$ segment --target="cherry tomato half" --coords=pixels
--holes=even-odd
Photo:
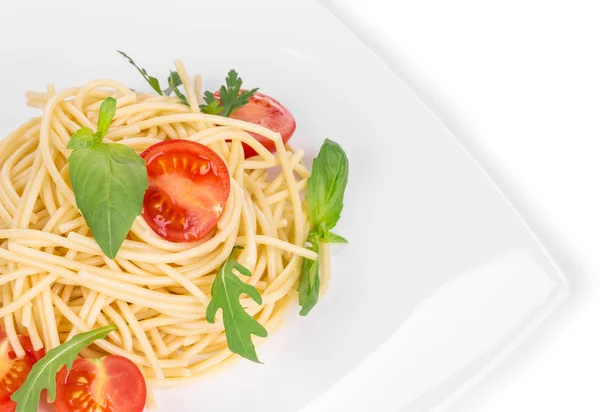
[[[63,367],[56,376],[57,388],[55,406],[56,412],[142,412],[145,406],[147,390],[144,378],[138,367],[130,360],[121,356],[112,355],[99,359],[76,359],[70,371]]]
[[[0,412],[11,412],[15,410],[16,405],[9,397],[19,389],[27,377],[33,365],[45,355],[44,349],[35,352],[29,337],[19,335],[19,340],[25,352],[25,356],[21,359],[17,358],[3,330],[0,327]]]
[[[144,198],[142,216],[151,228],[160,236],[172,242],[187,242],[201,239],[213,229],[219,219],[230,192],[230,176],[225,162],[213,151],[202,144],[185,140],[168,140],[156,144],[148,148],[141,156],[146,160],[149,185]]]
[[[260,125],[281,134],[283,142],[286,143],[292,136],[296,128],[296,123],[294,118],[289,110],[276,100],[264,94],[258,92],[253,95],[248,104],[234,111],[229,117]],[[268,150],[272,152],[276,150],[274,142],[271,140],[254,133],[249,133]],[[256,151],[244,143],[245,158],[251,157],[257,155]],[[215,92],[215,97],[220,98],[219,92]]]

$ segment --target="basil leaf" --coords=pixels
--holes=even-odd
[[[327,231],[322,239],[323,242],[330,243],[349,243],[346,239],[341,236],[329,231]]]
[[[76,357],[82,349],[99,339],[103,339],[111,332],[117,329],[115,325],[110,325],[91,331],[75,335],[72,339],[51,350],[40,360],[34,364],[25,381],[21,387],[10,397],[16,404],[16,412],[37,412],[41,391],[46,389],[52,402],[56,399],[56,384],[55,377],[63,365],[70,369]]]
[[[131,227],[135,218],[141,213],[143,198],[148,185],[148,181],[145,162],[132,148],[119,144],[101,144],[73,151],[68,159],[70,170],[71,183],[75,194],[77,205],[91,230],[96,241],[106,256],[113,259],[116,255]]]
[[[300,312],[300,316],[306,316],[312,309],[318,301],[320,286],[319,267],[320,269],[320,256],[318,256],[317,260],[312,260],[305,258],[303,258],[298,288],[299,296],[299,303],[302,308]],[[319,253],[319,243],[316,235],[312,240],[314,243],[310,249],[318,253]]]
[[[76,131],[70,139],[67,144],[67,149],[81,149],[93,146],[97,143],[96,136],[92,130],[84,127]]]
[[[212,286],[212,297],[206,312],[206,320],[210,323],[214,323],[217,310],[222,309],[226,337],[228,346],[231,351],[254,362],[261,363],[258,359],[251,335],[262,337],[267,337],[267,330],[250,315],[245,311],[239,301],[239,296],[243,293],[249,295],[257,304],[262,304],[262,298],[254,286],[244,283],[233,271],[234,269],[241,274],[248,277],[252,276],[251,272],[232,257],[239,247],[234,247],[229,257],[219,269]]]
[[[347,157],[342,148],[334,141],[326,139],[313,163],[312,172],[307,184],[307,200],[310,219],[313,225],[319,228],[319,236],[324,237],[326,232],[332,229],[337,223],[340,217],[343,206],[343,198],[348,179],[349,165]]]
[[[340,217],[343,206],[343,198],[348,179],[349,165],[346,154],[338,144],[330,140],[326,139],[313,163],[312,172],[308,180],[306,197],[312,226],[307,241],[311,244],[310,249],[318,253],[318,259],[314,261],[304,258],[302,264],[298,287],[299,297],[299,303],[302,308],[300,314],[305,317],[318,301],[320,284],[319,272],[320,262],[320,242],[331,243],[347,243],[346,239],[332,232]]]
[[[98,128],[97,135],[98,139],[102,140],[107,133],[113,118],[116,112],[116,100],[111,97],[105,99],[102,103],[100,107],[98,122]]]

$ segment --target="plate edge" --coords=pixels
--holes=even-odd
[[[476,373],[469,379],[441,400],[431,411],[436,412],[444,412],[462,398],[505,360],[523,343],[527,340],[542,323],[553,313],[568,296],[570,292],[570,283],[563,270],[546,246],[519,210],[492,177],[489,170],[478,159],[474,154],[449,128],[424,100],[390,63],[392,59],[391,53],[380,41],[370,34],[365,24],[355,17],[335,0],[315,0],[345,27],[382,62],[385,67],[397,78],[423,107],[444,129],[468,156],[500,195],[539,247],[554,269],[558,277],[558,281],[549,299],[538,311],[534,318],[524,325],[517,335]]]

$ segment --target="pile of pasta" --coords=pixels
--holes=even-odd
[[[202,78],[190,79],[180,62],[175,63],[190,105],[181,104],[177,98],[139,93],[116,81],[97,80],[80,87],[57,91],[49,85],[45,93],[27,92],[27,105],[44,110],[42,116],[30,120],[0,141],[0,321],[17,356],[24,356],[17,334],[29,335],[35,348],[52,349],[76,334],[111,324],[119,328],[80,353],[85,357],[99,357],[109,354],[123,355],[139,365],[148,381],[156,385],[171,386],[199,376],[232,359],[219,315],[215,324],[208,323],[205,317],[215,273],[237,244],[244,247],[235,259],[252,271],[252,277],[242,279],[256,287],[262,296],[261,306],[243,294],[240,301],[248,312],[271,332],[280,325],[287,306],[298,298],[296,291],[302,258],[316,259],[318,255],[304,247],[309,227],[306,205],[301,197],[310,173],[302,162],[303,152],[283,145],[280,135],[258,125],[201,113],[198,108]],[[100,250],[79,210],[69,181],[68,150],[66,145],[71,135],[82,127],[95,128],[101,101],[110,96],[117,100],[117,111],[105,141],[127,145],[140,153],[150,146],[165,139],[188,139],[208,146],[226,161],[231,177],[231,192],[216,229],[202,240],[194,243],[172,243],[156,235],[140,216],[136,219],[128,236],[115,259],[108,259]],[[278,151],[270,153],[247,132],[256,133],[274,141]],[[322,250],[322,289],[328,288],[328,250]],[[242,142],[252,147],[259,155],[245,160]]]

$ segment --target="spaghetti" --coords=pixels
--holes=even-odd
[[[182,64],[175,63],[190,103],[189,108],[172,97],[148,95],[133,91],[117,81],[97,80],[83,86],[56,92],[50,85],[44,93],[27,92],[28,105],[43,109],[43,116],[29,120],[0,142],[0,317],[13,350],[21,358],[24,352],[17,335],[28,334],[35,349],[52,349],[76,334],[114,323],[118,330],[80,352],[83,357],[99,357],[110,353],[125,356],[137,364],[151,383],[161,386],[173,386],[211,371],[233,358],[227,346],[222,321],[211,324],[206,321],[206,309],[217,270],[238,244],[244,248],[235,258],[252,272],[252,276],[243,280],[255,286],[262,296],[261,306],[242,294],[241,305],[270,332],[280,325],[286,308],[297,296],[296,290],[302,258],[315,260],[318,254],[304,247],[310,225],[301,193],[310,174],[302,162],[303,152],[284,145],[279,134],[255,124],[199,112],[201,80],[197,75],[193,85]],[[127,145],[140,153],[150,146],[165,139],[186,139],[204,144],[217,153],[227,164],[231,177],[231,192],[216,229],[200,241],[193,243],[172,243],[159,236],[138,216],[114,261],[102,254],[77,206],[69,180],[67,141],[76,130],[96,124],[101,101],[112,96],[117,102],[117,110],[105,141]],[[321,251],[322,290],[327,287],[329,272],[328,250],[325,245]],[[277,150],[272,154],[253,138],[249,131],[274,141]],[[259,155],[245,160],[242,142],[253,148]]]

